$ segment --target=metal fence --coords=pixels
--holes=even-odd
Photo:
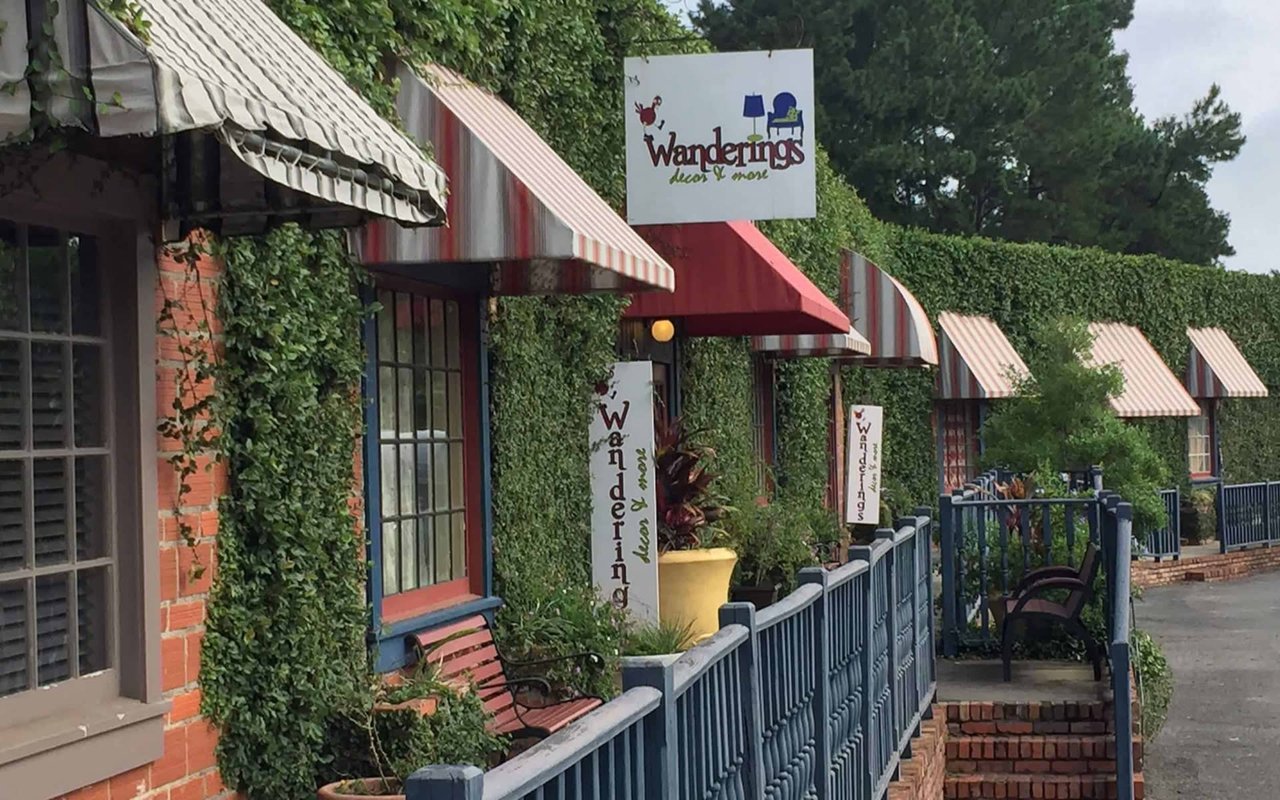
[[[1180,504],[1180,493],[1177,488],[1161,490],[1160,495],[1166,514],[1166,523],[1161,527],[1147,530],[1140,538],[1142,545],[1141,556],[1154,558],[1158,561],[1164,558],[1180,558],[1181,553]]]
[[[1116,775],[1118,800],[1133,800],[1135,793],[1134,781],[1130,638],[1131,630],[1131,548],[1133,536],[1132,507],[1113,493],[1099,492],[1098,501],[1101,511],[1101,548],[1106,586],[1106,615],[1108,642],[1107,653],[1111,675],[1116,743]]]
[[[902,755],[929,709],[935,693],[934,641],[930,517],[924,509],[879,532],[871,546],[853,548],[850,562],[832,571],[816,568],[801,571],[799,589],[758,614],[751,604],[733,603],[722,607],[719,632],[678,657],[628,659],[623,670],[623,694],[559,733],[486,774],[475,767],[427,767],[411,775],[406,786],[407,800],[604,800],[609,799],[882,800]]]
[[[1257,545],[1269,545],[1280,542],[1280,481],[1231,485],[1219,484],[1216,489],[1216,521],[1219,544],[1222,553]]]

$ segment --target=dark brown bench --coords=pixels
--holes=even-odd
[[[599,662],[600,656],[593,653],[579,653],[561,657],[518,662],[504,659],[498,649],[486,618],[479,615],[408,637],[419,657],[438,666],[440,680],[451,683],[474,686],[490,716],[489,728],[492,732],[520,737],[527,736],[545,738],[603,704],[602,698],[586,695],[538,706],[527,705],[520,700],[531,692],[517,692],[522,687],[549,696],[550,689],[545,679],[534,677],[508,677],[506,667],[522,668],[575,660]]]
[[[1003,598],[1004,612],[1001,631],[1003,678],[1005,682],[1011,681],[1012,650],[1017,626],[1048,625],[1059,624],[1070,634],[1081,640],[1092,665],[1095,680],[1102,680],[1102,651],[1082,623],[1081,614],[1091,598],[1100,563],[1099,550],[1091,540],[1087,547],[1079,568],[1067,566],[1047,566],[1027,573],[1009,596]],[[1063,590],[1068,592],[1065,600],[1057,602],[1043,597],[1046,593]]]

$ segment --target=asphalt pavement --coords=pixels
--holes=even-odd
[[[1145,770],[1148,799],[1208,798],[1230,800],[1280,795],[1280,572],[1228,582],[1176,585],[1148,590],[1135,607],[1136,621],[1161,643],[1172,668],[1175,688],[1167,723],[1157,739],[1147,746]]]

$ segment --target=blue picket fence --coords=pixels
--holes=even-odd
[[[1222,553],[1257,545],[1270,545],[1280,542],[1280,481],[1229,485],[1219,484],[1216,489],[1216,521],[1219,544]]]
[[[1177,488],[1161,490],[1160,495],[1166,514],[1166,523],[1161,527],[1147,530],[1140,538],[1143,544],[1140,556],[1155,558],[1157,561],[1167,558],[1177,559],[1181,556],[1180,505],[1180,493]]]
[[[684,800],[882,800],[902,756],[936,694],[930,519],[925,509],[880,532],[870,546],[852,548],[850,562],[832,571],[814,567],[800,572],[798,590],[762,612],[743,602],[723,606],[719,632],[680,656],[628,659],[623,670],[623,694],[554,736],[487,773],[474,767],[430,766],[415,772],[406,784],[406,800],[596,800],[664,798]]]

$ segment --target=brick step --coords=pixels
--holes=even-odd
[[[984,702],[948,702],[942,704],[950,736],[1028,735],[1035,734],[1060,735],[1095,735],[1113,732],[1113,707],[1109,702],[1095,701],[1091,702],[1042,702],[1020,703]]]
[[[1044,798],[1048,800],[1113,800],[1118,797],[1116,781],[1113,775],[1109,777],[1088,775],[1008,774],[991,773],[959,776],[948,775],[944,785],[944,799],[949,800],[992,800]],[[1143,800],[1145,793],[1144,777],[1140,773],[1135,777],[1134,800]]]
[[[949,774],[998,773],[1043,773],[1069,775],[1084,774],[1114,774],[1116,749],[1114,738],[1109,735],[1093,735],[1083,736],[1061,735],[998,736],[964,736],[949,739],[947,746],[947,768]],[[1134,770],[1142,770],[1142,743],[1134,741]]]

